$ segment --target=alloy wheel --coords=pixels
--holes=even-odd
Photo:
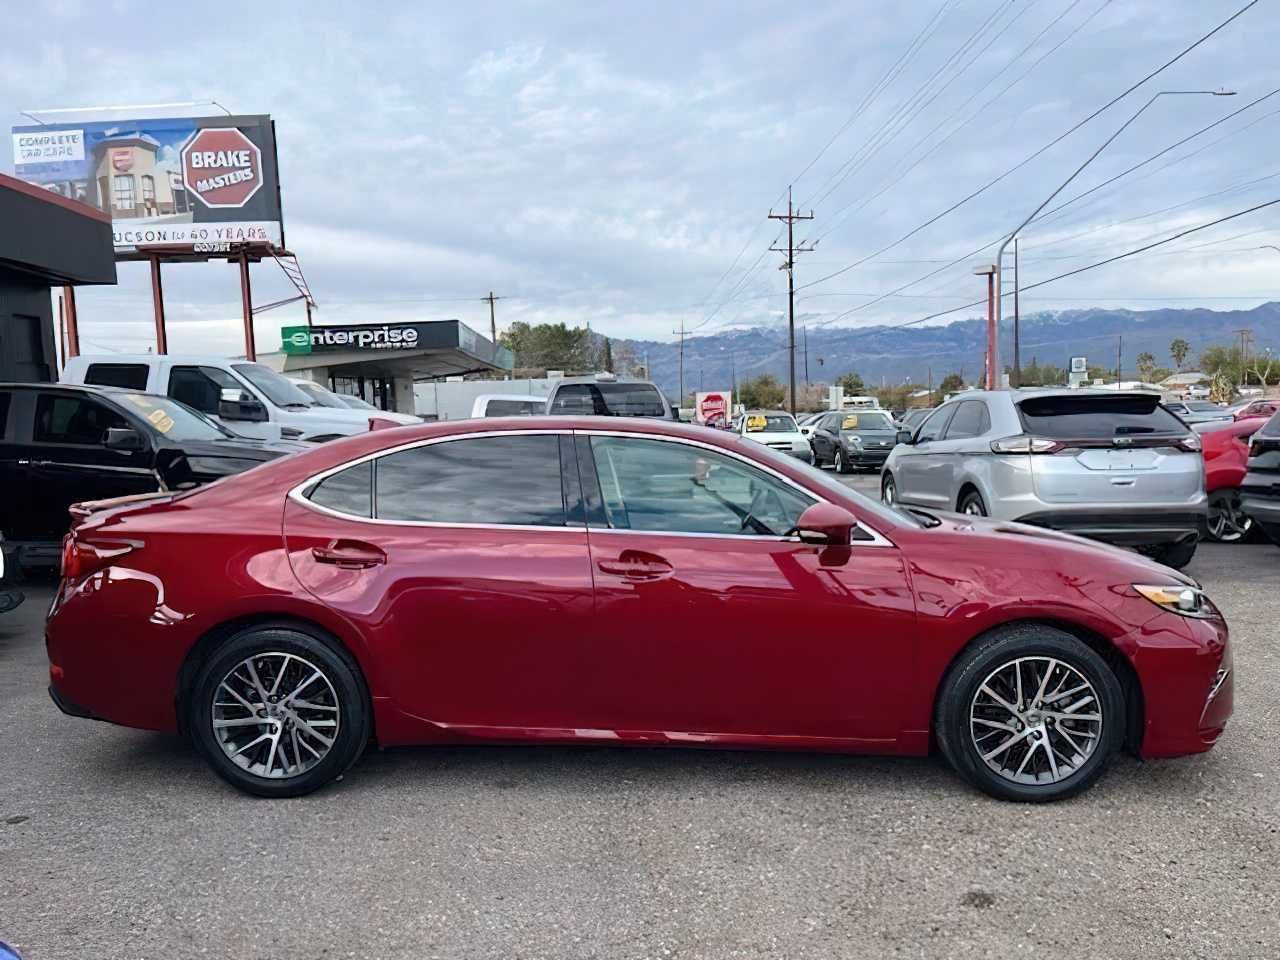
[[[248,773],[268,779],[290,779],[311,770],[328,755],[338,735],[341,713],[334,685],[321,669],[295,653],[271,652],[255,654],[239,663],[219,682],[212,706],[213,737],[230,760]]]
[[[1043,655],[1010,660],[991,672],[979,687],[970,706],[970,732],[973,745],[983,763],[1002,778],[1014,783],[1037,785],[1060,783],[1082,768],[1102,740],[1104,718],[1101,701],[1092,683],[1081,672],[1062,660]]]
[[[1238,542],[1246,538],[1252,530],[1254,520],[1243,511],[1238,490],[1219,491],[1210,496],[1207,529],[1212,539],[1219,542],[1229,543]]]
[[[841,450],[837,448],[834,454],[833,461],[833,468],[836,473],[841,474],[845,472],[844,458]]]
[[[896,496],[896,485],[890,477],[884,483],[882,489],[882,501],[890,505],[894,504]]]

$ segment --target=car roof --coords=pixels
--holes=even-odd
[[[145,390],[134,389],[103,385],[54,382],[24,382],[6,382],[0,383],[0,388],[5,390],[18,389],[46,390],[72,392],[86,391],[94,393],[117,394],[131,393],[136,394],[146,394]]]
[[[474,402],[494,400],[505,400],[528,401],[543,403],[547,401],[548,397],[543,395],[508,393],[493,393],[489,394],[481,394],[476,396]]]
[[[79,362],[121,364],[144,364],[150,366],[163,361],[186,364],[235,363],[257,363],[257,361],[250,361],[243,357],[223,357],[211,355],[153,354],[112,354],[86,355],[82,354],[74,358],[68,358],[68,363]]]
[[[792,416],[786,410],[762,408],[753,408],[744,412],[745,416],[755,415],[778,416]]]
[[[581,375],[579,376],[557,378],[556,385],[590,383],[588,384],[609,383],[645,384],[657,387],[650,379],[608,375],[602,379],[599,375]]]

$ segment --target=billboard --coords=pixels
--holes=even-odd
[[[716,391],[712,392],[696,392],[695,397],[695,422],[706,425],[719,426],[727,426],[732,414],[732,395],[730,391]]]
[[[223,252],[229,244],[252,243],[284,246],[273,121],[267,115],[153,119],[15,126],[11,129],[16,177],[68,198],[84,202],[111,214],[116,255],[144,252],[147,247],[179,248],[180,252]]]

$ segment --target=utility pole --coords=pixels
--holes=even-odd
[[[933,399],[933,382],[931,365],[927,367],[928,373],[928,382],[929,400],[932,405]]]
[[[1014,292],[1013,343],[1013,388],[1021,387],[1020,368],[1020,321],[1019,298],[1019,264],[1018,239],[1015,235],[1014,242]]]
[[[1122,335],[1118,335],[1117,356],[1117,390],[1122,389],[1122,345],[1123,339]]]
[[[491,324],[491,340],[495,347],[497,346],[495,303],[496,299],[503,299],[503,297],[496,296],[491,290],[488,296],[480,299],[489,303]]]
[[[810,387],[809,368],[809,359],[807,345],[807,324],[802,324],[804,347],[804,376],[806,388]]]
[[[771,251],[786,253],[786,260],[780,268],[786,270],[788,275],[789,314],[789,386],[790,412],[794,417],[796,410],[795,373],[794,299],[795,290],[794,277],[794,260],[797,253],[813,251],[813,244],[796,248],[794,240],[794,221],[799,220],[811,220],[815,218],[812,210],[807,214],[799,214],[794,211],[790,185],[788,191],[788,206],[786,214],[775,214],[770,211],[767,218],[787,222],[787,245],[785,249],[774,246],[769,247]]]
[[[1252,335],[1252,328],[1244,328],[1233,331],[1241,336],[1241,355],[1240,378],[1239,388],[1243,389],[1247,382],[1247,356],[1248,342]]]
[[[678,338],[678,395],[677,408],[681,405],[683,401],[684,392],[683,387],[683,350],[685,335],[685,326],[684,319],[682,316],[679,330],[673,332]]]

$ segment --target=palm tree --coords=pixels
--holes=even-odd
[[[1175,338],[1170,345],[1170,354],[1175,363],[1177,372],[1181,372],[1186,357],[1190,349],[1190,345],[1185,339],[1179,338]]]

